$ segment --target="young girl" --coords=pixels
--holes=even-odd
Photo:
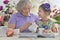
[[[46,33],[53,31],[51,32],[57,33],[57,27],[56,27],[54,22],[52,22],[49,18],[48,20],[48,16],[49,16],[51,11],[50,8],[50,4],[49,3],[45,3],[41,5],[40,5],[38,10],[38,14],[39,18],[42,18],[36,22],[39,27],[40,28],[44,28],[43,32],[47,32]]]

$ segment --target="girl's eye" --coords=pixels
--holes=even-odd
[[[41,10],[38,11],[41,12]]]

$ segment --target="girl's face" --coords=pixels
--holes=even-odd
[[[47,17],[47,13],[41,8],[39,8],[38,11],[38,16],[43,19]]]

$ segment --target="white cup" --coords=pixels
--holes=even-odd
[[[19,34],[20,33],[19,29],[14,29],[15,34]]]
[[[43,35],[43,32],[44,28],[39,28],[39,30],[38,34]]]

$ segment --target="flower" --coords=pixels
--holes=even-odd
[[[50,9],[50,4],[49,3],[45,3],[45,5],[44,3],[42,7],[44,8],[44,10],[49,11]]]
[[[0,22],[3,22],[4,20],[4,16],[0,16]]]
[[[6,0],[2,2],[5,4],[8,4],[9,0]]]
[[[0,11],[3,10],[3,6],[0,6]]]

